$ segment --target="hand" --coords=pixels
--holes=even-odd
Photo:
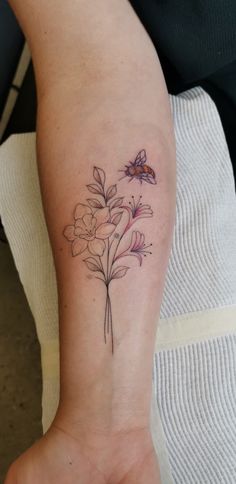
[[[77,438],[69,434],[66,429],[52,425],[48,432],[28,450],[13,463],[8,472],[5,484],[114,484],[160,484],[159,467],[149,431],[145,429],[137,429],[108,437],[104,434],[83,435],[83,433]]]

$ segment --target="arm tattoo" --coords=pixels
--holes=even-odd
[[[129,178],[129,182],[135,179],[139,180],[140,184],[144,181],[151,184],[156,184],[156,176],[154,171],[150,166],[146,164],[147,160],[146,152],[145,150],[141,150],[137,155],[134,161],[130,161],[128,166],[126,164],[124,169],[118,171],[122,171],[125,175],[120,179],[127,177]]]
[[[75,207],[73,225],[67,225],[62,233],[71,244],[71,250],[73,258],[83,253],[87,255],[83,260],[89,270],[93,272],[95,277],[104,283],[106,290],[106,296],[104,320],[104,343],[110,342],[112,354],[114,351],[112,309],[109,291],[111,281],[123,278],[131,267],[123,264],[127,257],[136,257],[141,267],[144,256],[151,253],[149,249],[153,244],[145,244],[145,235],[138,230],[133,229],[134,224],[142,218],[149,218],[154,215],[150,205],[142,203],[142,194],[136,201],[133,195],[127,205],[123,197],[117,196],[117,184],[106,187],[106,176],[103,169],[94,166],[93,171],[94,183],[87,185],[87,190],[96,197],[87,199],[87,203],[78,203]],[[152,184],[156,184],[156,178],[153,169],[146,165],[146,153],[143,149],[138,154],[134,162],[126,166],[124,177],[130,177],[130,181],[135,178],[141,183],[145,181]]]

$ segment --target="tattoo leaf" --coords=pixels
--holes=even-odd
[[[113,224],[118,225],[122,217],[123,213],[124,212],[120,212],[115,214],[114,214],[111,219],[111,221]]]
[[[121,197],[117,198],[111,201],[109,205],[111,209],[113,208],[120,207],[122,205],[124,198],[125,197]]]
[[[101,268],[98,263],[96,259],[92,257],[88,257],[90,258],[84,259],[84,261],[86,264],[89,270],[94,271],[94,272],[99,271],[100,273],[101,269]]]
[[[91,193],[96,194],[102,194],[103,196],[103,191],[102,189],[99,185],[95,184],[90,184],[88,185],[87,186],[88,189]]]
[[[116,195],[117,191],[117,186],[115,185],[111,185],[107,190],[106,195],[106,199],[107,201],[114,197]]]
[[[96,182],[100,184],[103,188],[104,187],[105,181],[105,174],[104,170],[100,168],[94,167],[93,174],[93,176]]]
[[[129,268],[130,267],[124,266],[120,266],[113,270],[113,271],[111,275],[111,279],[117,279],[121,278],[125,276]]]
[[[87,200],[89,204],[92,208],[103,208],[103,206],[101,202],[99,200],[95,199],[87,199]]]

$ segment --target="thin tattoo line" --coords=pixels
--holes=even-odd
[[[87,185],[88,191],[93,194],[93,198],[88,198],[86,203],[77,203],[73,212],[74,219],[72,224],[65,227],[62,234],[71,244],[71,251],[73,258],[85,252],[87,256],[83,260],[89,270],[94,273],[94,277],[104,283],[106,288],[106,296],[104,316],[104,341],[106,345],[110,341],[112,354],[114,350],[114,344],[112,306],[109,289],[112,281],[123,278],[131,267],[120,265],[120,260],[129,257],[136,257],[141,267],[144,257],[152,253],[148,250],[153,244],[145,244],[145,235],[139,230],[134,230],[133,226],[139,219],[153,217],[153,211],[150,205],[142,202],[142,194],[136,201],[133,195],[127,205],[124,201],[125,197],[117,196],[117,183],[106,187],[106,175],[103,168],[93,167],[93,177],[95,182]],[[157,184],[156,177],[153,169],[147,163],[146,150],[141,150],[136,157],[135,161],[126,166],[125,170],[118,170],[124,172],[123,178],[127,177],[131,180],[138,179],[141,185],[143,181],[153,185]],[[124,247],[119,247],[122,240]],[[103,198],[102,203],[98,196]]]
[[[104,318],[104,340],[106,344],[106,340],[107,324],[107,310],[108,302],[108,298],[106,297],[105,313]]]
[[[107,285],[107,298],[108,302],[107,311],[107,333],[109,336],[110,322],[110,303],[109,290]]]

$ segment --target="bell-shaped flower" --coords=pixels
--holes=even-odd
[[[140,266],[142,265],[142,257],[152,253],[147,249],[152,246],[152,244],[146,245],[145,241],[145,237],[144,234],[139,231],[133,231],[132,234],[131,238],[127,245],[125,249],[124,249],[116,255],[115,260],[115,261],[121,258],[129,256],[134,256],[138,258]]]

